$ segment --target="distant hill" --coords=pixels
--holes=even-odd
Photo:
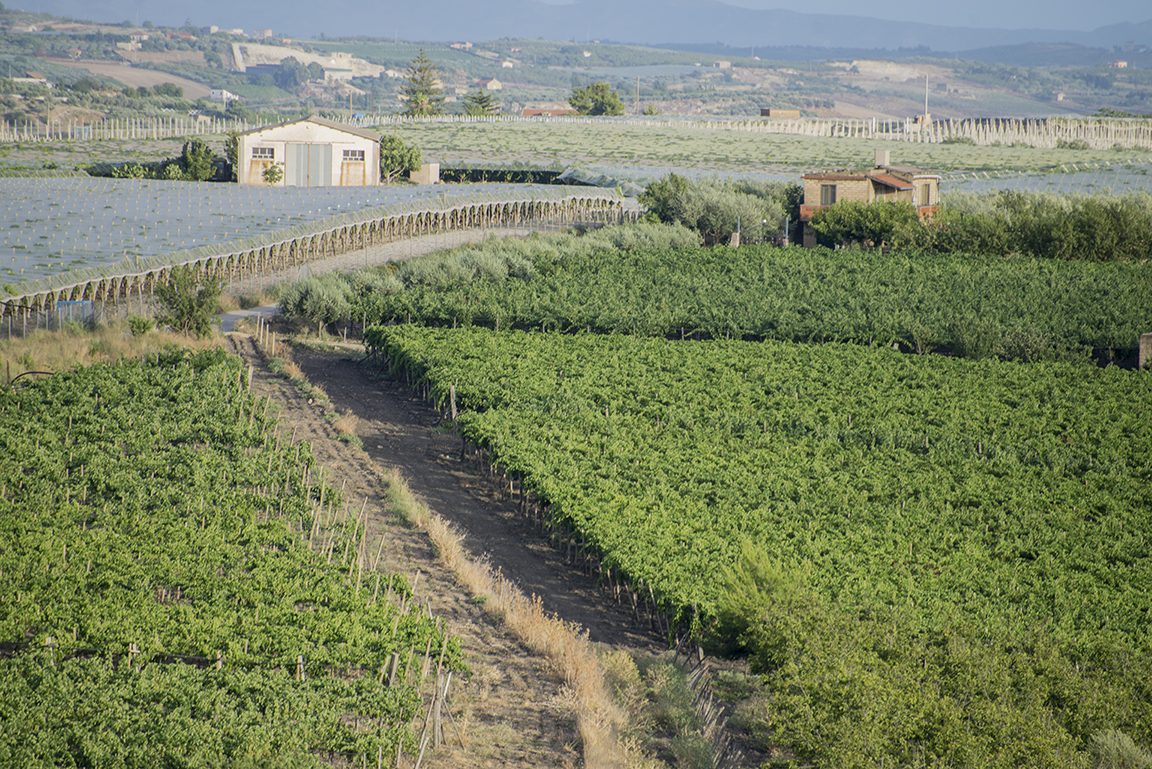
[[[927,48],[937,53],[1036,43],[1065,43],[1108,51],[1127,42],[1152,47],[1152,22],[1113,24],[1086,33],[1072,30],[967,28],[881,20],[858,16],[844,16],[740,8],[712,0],[580,0],[568,5],[551,5],[535,0],[505,0],[481,4],[471,0],[388,0],[370,5],[361,0],[330,0],[322,4],[307,0],[283,0],[275,4],[237,2],[233,0],[203,0],[193,6],[169,5],[168,18],[151,18],[156,23],[180,25],[188,18],[196,25],[216,24],[222,27],[270,28],[293,37],[358,34],[419,40],[490,40],[506,37],[545,38],[578,42],[595,39],[648,44],[689,44],[718,43],[739,47],[805,47],[880,50]],[[57,14],[111,21],[123,15],[124,0],[59,0],[54,4]]]

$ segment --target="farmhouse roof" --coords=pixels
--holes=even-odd
[[[868,175],[872,180],[889,187],[899,190],[906,190],[913,189],[913,185],[906,181],[887,174],[878,174],[874,173]]]
[[[358,128],[314,115],[304,118],[282,122],[276,124],[266,125],[251,129],[239,135],[248,135],[303,122],[309,122],[330,128],[374,141],[379,141],[381,137],[379,133],[365,129]]]

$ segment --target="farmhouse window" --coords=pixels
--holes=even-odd
[[[821,206],[830,206],[836,203],[836,185],[832,184],[821,185]]]
[[[252,158],[262,160],[274,160],[274,147],[254,147],[252,150]]]
[[[343,152],[343,162],[365,162],[365,150],[351,150],[345,149]]]

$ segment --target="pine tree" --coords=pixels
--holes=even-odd
[[[407,69],[405,75],[406,81],[400,92],[406,97],[404,114],[408,116],[428,116],[441,114],[445,98],[437,66],[429,59],[421,48],[418,56]]]
[[[474,116],[482,116],[499,114],[501,110],[500,102],[487,91],[482,88],[474,94],[467,95],[464,99],[465,110],[467,115]]]

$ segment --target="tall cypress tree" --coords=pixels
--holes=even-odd
[[[426,116],[442,114],[445,97],[439,75],[439,69],[425,54],[422,48],[418,56],[407,69],[405,75],[406,81],[400,92],[407,97],[403,114],[410,116]]]

